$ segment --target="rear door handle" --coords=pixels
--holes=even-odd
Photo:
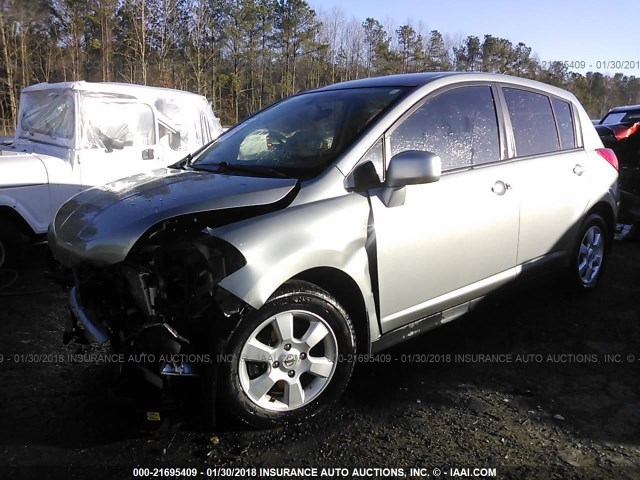
[[[503,195],[509,190],[512,188],[510,184],[500,180],[495,182],[494,186],[491,188],[492,192],[498,195]]]
[[[579,176],[581,176],[586,170],[584,167],[579,164],[576,164],[573,169],[573,173]]]

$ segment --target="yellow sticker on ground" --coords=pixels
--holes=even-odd
[[[160,412],[151,411],[147,411],[149,412],[146,412],[147,416],[147,420],[150,421],[157,422],[161,421],[161,417]]]

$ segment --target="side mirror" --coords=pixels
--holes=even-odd
[[[171,149],[175,150],[179,150],[181,145],[182,138],[179,132],[170,132],[169,135],[169,145]]]
[[[391,158],[385,183],[385,187],[402,187],[407,185],[431,183],[438,181],[440,179],[442,168],[442,163],[440,157],[433,153],[426,151],[409,150],[396,154]]]

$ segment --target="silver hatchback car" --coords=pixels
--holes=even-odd
[[[82,330],[100,343],[110,340],[113,349],[136,361],[133,370],[159,388],[167,388],[179,377],[199,376],[212,411],[216,404],[240,420],[259,426],[301,421],[342,394],[355,364],[394,344],[461,316],[491,292],[526,274],[560,269],[575,288],[591,291],[600,279],[616,222],[618,203],[616,156],[602,144],[586,112],[571,93],[537,82],[513,77],[478,73],[421,73],[351,81],[296,95],[255,114],[174,167],[124,179],[80,193],[60,209],[48,234],[54,257],[74,271],[75,283],[70,299],[75,331]]]

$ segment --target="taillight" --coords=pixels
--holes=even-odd
[[[640,121],[630,126],[623,126],[621,125],[614,129],[614,133],[615,137],[619,142],[629,137],[634,134],[640,130]]]
[[[608,148],[600,148],[595,151],[618,171],[619,169],[619,165],[617,157],[614,151]]]

